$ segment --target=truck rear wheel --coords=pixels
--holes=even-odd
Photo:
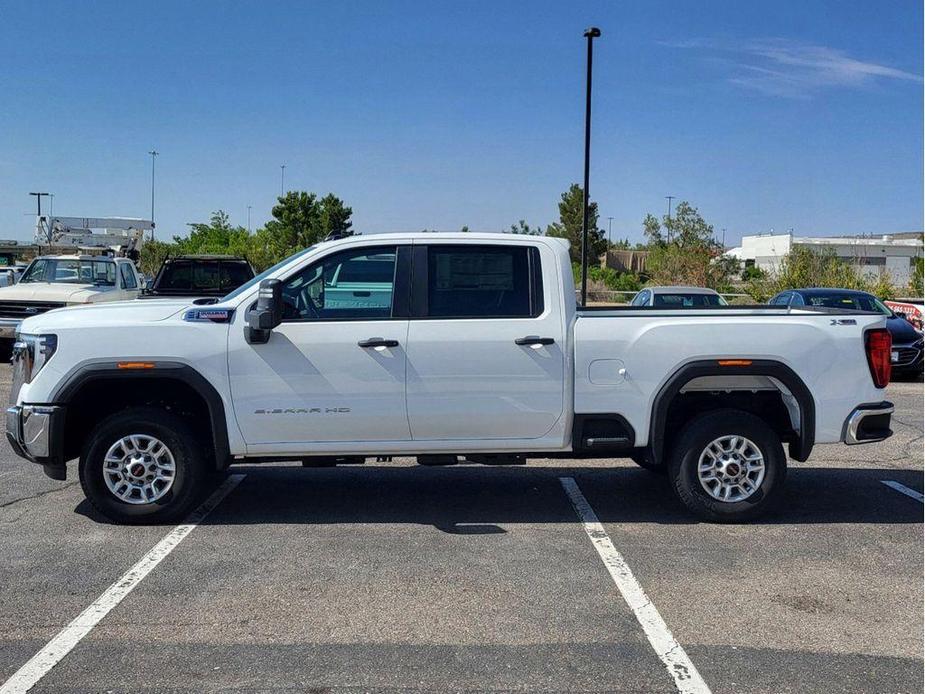
[[[687,508],[703,519],[716,522],[736,522],[754,519],[766,511],[779,494],[786,476],[786,457],[779,436],[759,417],[741,410],[724,409],[707,413],[694,419],[683,428],[669,455],[668,465],[671,484],[676,495]]]
[[[118,523],[143,524],[175,521],[187,514],[198,500],[207,476],[196,437],[184,420],[166,410],[146,407],[136,407],[108,417],[95,427],[88,438],[79,462],[79,475],[82,487],[90,503],[106,517]]]

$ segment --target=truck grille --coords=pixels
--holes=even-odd
[[[20,301],[0,301],[0,317],[23,319],[46,312],[50,310],[64,307],[66,304],[62,302]]]

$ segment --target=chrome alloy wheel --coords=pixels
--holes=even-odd
[[[712,497],[720,501],[732,503],[747,499],[759,489],[764,479],[766,470],[764,457],[759,448],[749,439],[736,435],[726,435],[714,440],[706,446],[699,457],[698,476],[701,486]]]
[[[104,458],[103,473],[107,487],[118,499],[130,504],[146,504],[154,502],[163,497],[172,487],[176,474],[176,465],[172,453],[164,443],[155,437],[143,434],[135,434],[121,438],[109,448]]]

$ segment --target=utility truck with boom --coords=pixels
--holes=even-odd
[[[7,436],[18,454],[42,466],[50,477],[63,480],[72,459],[87,497],[104,515],[123,523],[158,522],[180,518],[192,508],[212,477],[235,463],[292,459],[325,463],[388,456],[418,456],[420,462],[524,463],[528,458],[631,458],[645,467],[666,471],[673,493],[691,512],[709,520],[736,521],[757,517],[780,495],[789,460],[806,461],[817,443],[871,443],[889,437],[892,405],[883,398],[890,375],[890,337],[881,313],[826,308],[707,306],[667,309],[659,306],[577,307],[567,244],[555,238],[463,233],[356,236],[315,245],[283,261],[209,306],[167,300],[66,308],[23,320],[17,338]]]

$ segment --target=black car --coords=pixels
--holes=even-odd
[[[855,290],[820,288],[790,290],[779,293],[770,300],[768,304],[795,306],[817,306],[840,309],[874,311],[884,314],[887,318],[886,325],[892,337],[892,350],[893,372],[897,374],[923,374],[923,333],[916,330],[909,321],[895,313],[871,293]]]
[[[141,298],[166,298],[217,299],[224,296],[256,276],[254,270],[246,259],[234,256],[216,255],[186,255],[169,258],[164,262],[155,278],[146,289]]]

